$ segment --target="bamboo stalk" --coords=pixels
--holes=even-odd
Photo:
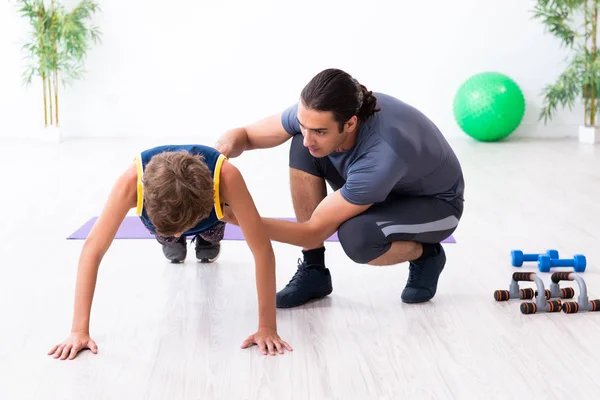
[[[46,82],[46,78],[45,73],[42,73],[43,90],[43,94],[44,114],[44,126],[47,127],[48,125],[48,114],[47,110],[48,108],[47,101]]]
[[[58,110],[57,99],[56,76],[56,70],[58,67],[57,47],[57,43],[55,25],[56,19],[55,0],[51,0],[51,10],[50,31],[52,32],[51,41],[51,65],[52,71],[50,74],[52,83],[54,87],[54,102],[55,122],[58,126]]]
[[[44,113],[44,126],[47,127],[48,123],[47,103],[46,82],[46,76],[45,72],[42,72],[43,93]],[[37,13],[38,17],[39,35],[39,48],[41,52],[43,48],[43,32],[41,27],[42,25],[42,16],[41,11],[38,7]]]
[[[52,93],[51,74],[50,76],[47,80],[48,84],[49,107],[50,115],[50,125],[52,125],[54,124],[53,119],[53,106],[52,104],[53,100]]]
[[[589,37],[588,32],[590,22],[589,17],[589,0],[585,0],[584,5],[584,48],[587,49],[588,45]],[[584,103],[584,125],[588,125],[588,119],[589,93],[588,85],[584,78],[582,91]],[[584,63],[584,76],[587,76],[588,67],[587,56]]]
[[[597,0],[594,0],[594,11],[592,21],[592,57],[595,62],[597,55],[597,33],[598,11],[598,4]],[[595,127],[596,107],[595,100],[595,96],[596,76],[594,76],[592,81],[591,92],[590,109],[591,107],[590,116],[590,125]]]
[[[58,128],[59,122],[59,113],[58,92],[58,73],[56,70],[54,73],[54,86],[55,106],[55,117],[56,125]]]
[[[584,125],[587,125],[588,117],[588,112],[589,102],[587,98],[585,98],[584,101]]]

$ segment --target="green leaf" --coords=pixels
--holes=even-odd
[[[533,11],[535,19],[541,20],[547,31],[561,40],[562,46],[571,47],[574,43],[576,38],[578,37],[578,33],[571,26],[572,22],[572,15],[575,10],[570,6],[563,4],[551,4],[552,2],[543,2],[543,1],[537,4]]]
[[[545,123],[553,117],[559,105],[564,108],[566,107],[572,110],[575,104],[577,97],[581,95],[582,89],[582,83],[580,73],[577,67],[570,66],[566,71],[562,73],[554,84],[545,86],[542,92],[544,99],[543,107],[539,116],[539,120],[544,120]]]
[[[577,102],[583,100],[588,111],[586,115],[586,121],[590,111],[599,107],[598,100],[600,93],[600,54],[597,48],[598,11],[600,0],[537,0],[536,4],[532,11],[534,19],[538,20],[544,25],[545,31],[554,35],[569,52],[566,67],[564,71],[553,84],[547,85],[542,89],[543,106],[538,118],[546,123],[554,116],[559,107],[572,109]]]
[[[25,85],[30,84],[35,77],[39,78],[43,76],[52,77],[56,75],[64,85],[75,80],[81,79],[85,76],[84,61],[92,43],[100,43],[101,32],[98,27],[91,25],[90,21],[95,13],[100,10],[98,4],[90,0],[82,0],[69,11],[58,1],[54,0],[45,4],[43,0],[16,0],[17,5],[16,12],[29,23],[30,27],[28,42],[23,44],[21,49],[25,56],[30,62],[24,69],[22,78]]]

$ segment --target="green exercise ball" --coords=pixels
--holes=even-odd
[[[525,99],[521,90],[514,80],[503,74],[495,72],[485,72],[473,76],[464,82],[460,87],[455,96],[453,106],[454,117],[462,130],[471,137],[481,142],[491,142],[500,140],[510,135],[520,124],[525,113]]]

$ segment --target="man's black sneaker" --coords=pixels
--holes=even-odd
[[[410,262],[409,275],[406,286],[401,295],[402,301],[406,303],[418,303],[425,302],[433,298],[436,293],[439,276],[444,268],[446,261],[445,253],[441,244],[436,244],[436,254],[418,262]]]
[[[185,261],[187,254],[187,242],[185,236],[182,236],[175,241],[176,242],[162,244],[163,253],[167,259],[173,263],[182,263]]]
[[[211,243],[203,239],[198,235],[196,235],[193,240],[195,242],[195,246],[196,258],[198,262],[205,263],[211,263],[217,260],[220,255],[221,246],[219,242],[215,243]]]
[[[324,265],[309,265],[303,262],[299,258],[297,271],[285,288],[278,292],[276,298],[276,306],[279,308],[287,308],[299,306],[311,300],[322,298],[332,293],[333,290],[330,272]]]

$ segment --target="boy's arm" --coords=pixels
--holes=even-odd
[[[249,247],[253,254],[256,267],[255,271],[259,313],[258,317],[258,332],[247,339],[241,347],[246,347],[255,342],[265,355],[268,347],[269,353],[274,354],[274,347],[282,354],[282,346],[291,351],[290,346],[277,336],[276,309],[276,285],[275,258],[272,246],[268,234],[242,176],[238,169],[226,160],[222,166],[220,194],[224,202],[228,204],[235,216]]]
[[[84,244],[79,261],[75,295],[75,306],[72,332],[89,332],[89,318],[99,265],[103,257],[113,241],[117,231],[129,210],[136,206],[137,200],[137,172],[134,164],[119,177],[114,185],[103,209]]]
[[[137,205],[137,172],[134,164],[124,172],[117,180],[113,187],[105,205],[83,246],[78,265],[75,291],[74,310],[71,332],[71,336],[62,343],[53,347],[49,354],[54,354],[55,358],[68,359],[74,358],[78,351],[87,347],[96,347],[89,337],[89,328],[91,309],[100,262],[110,246],[120,225],[130,209]],[[92,344],[82,343],[82,340],[92,342]]]

